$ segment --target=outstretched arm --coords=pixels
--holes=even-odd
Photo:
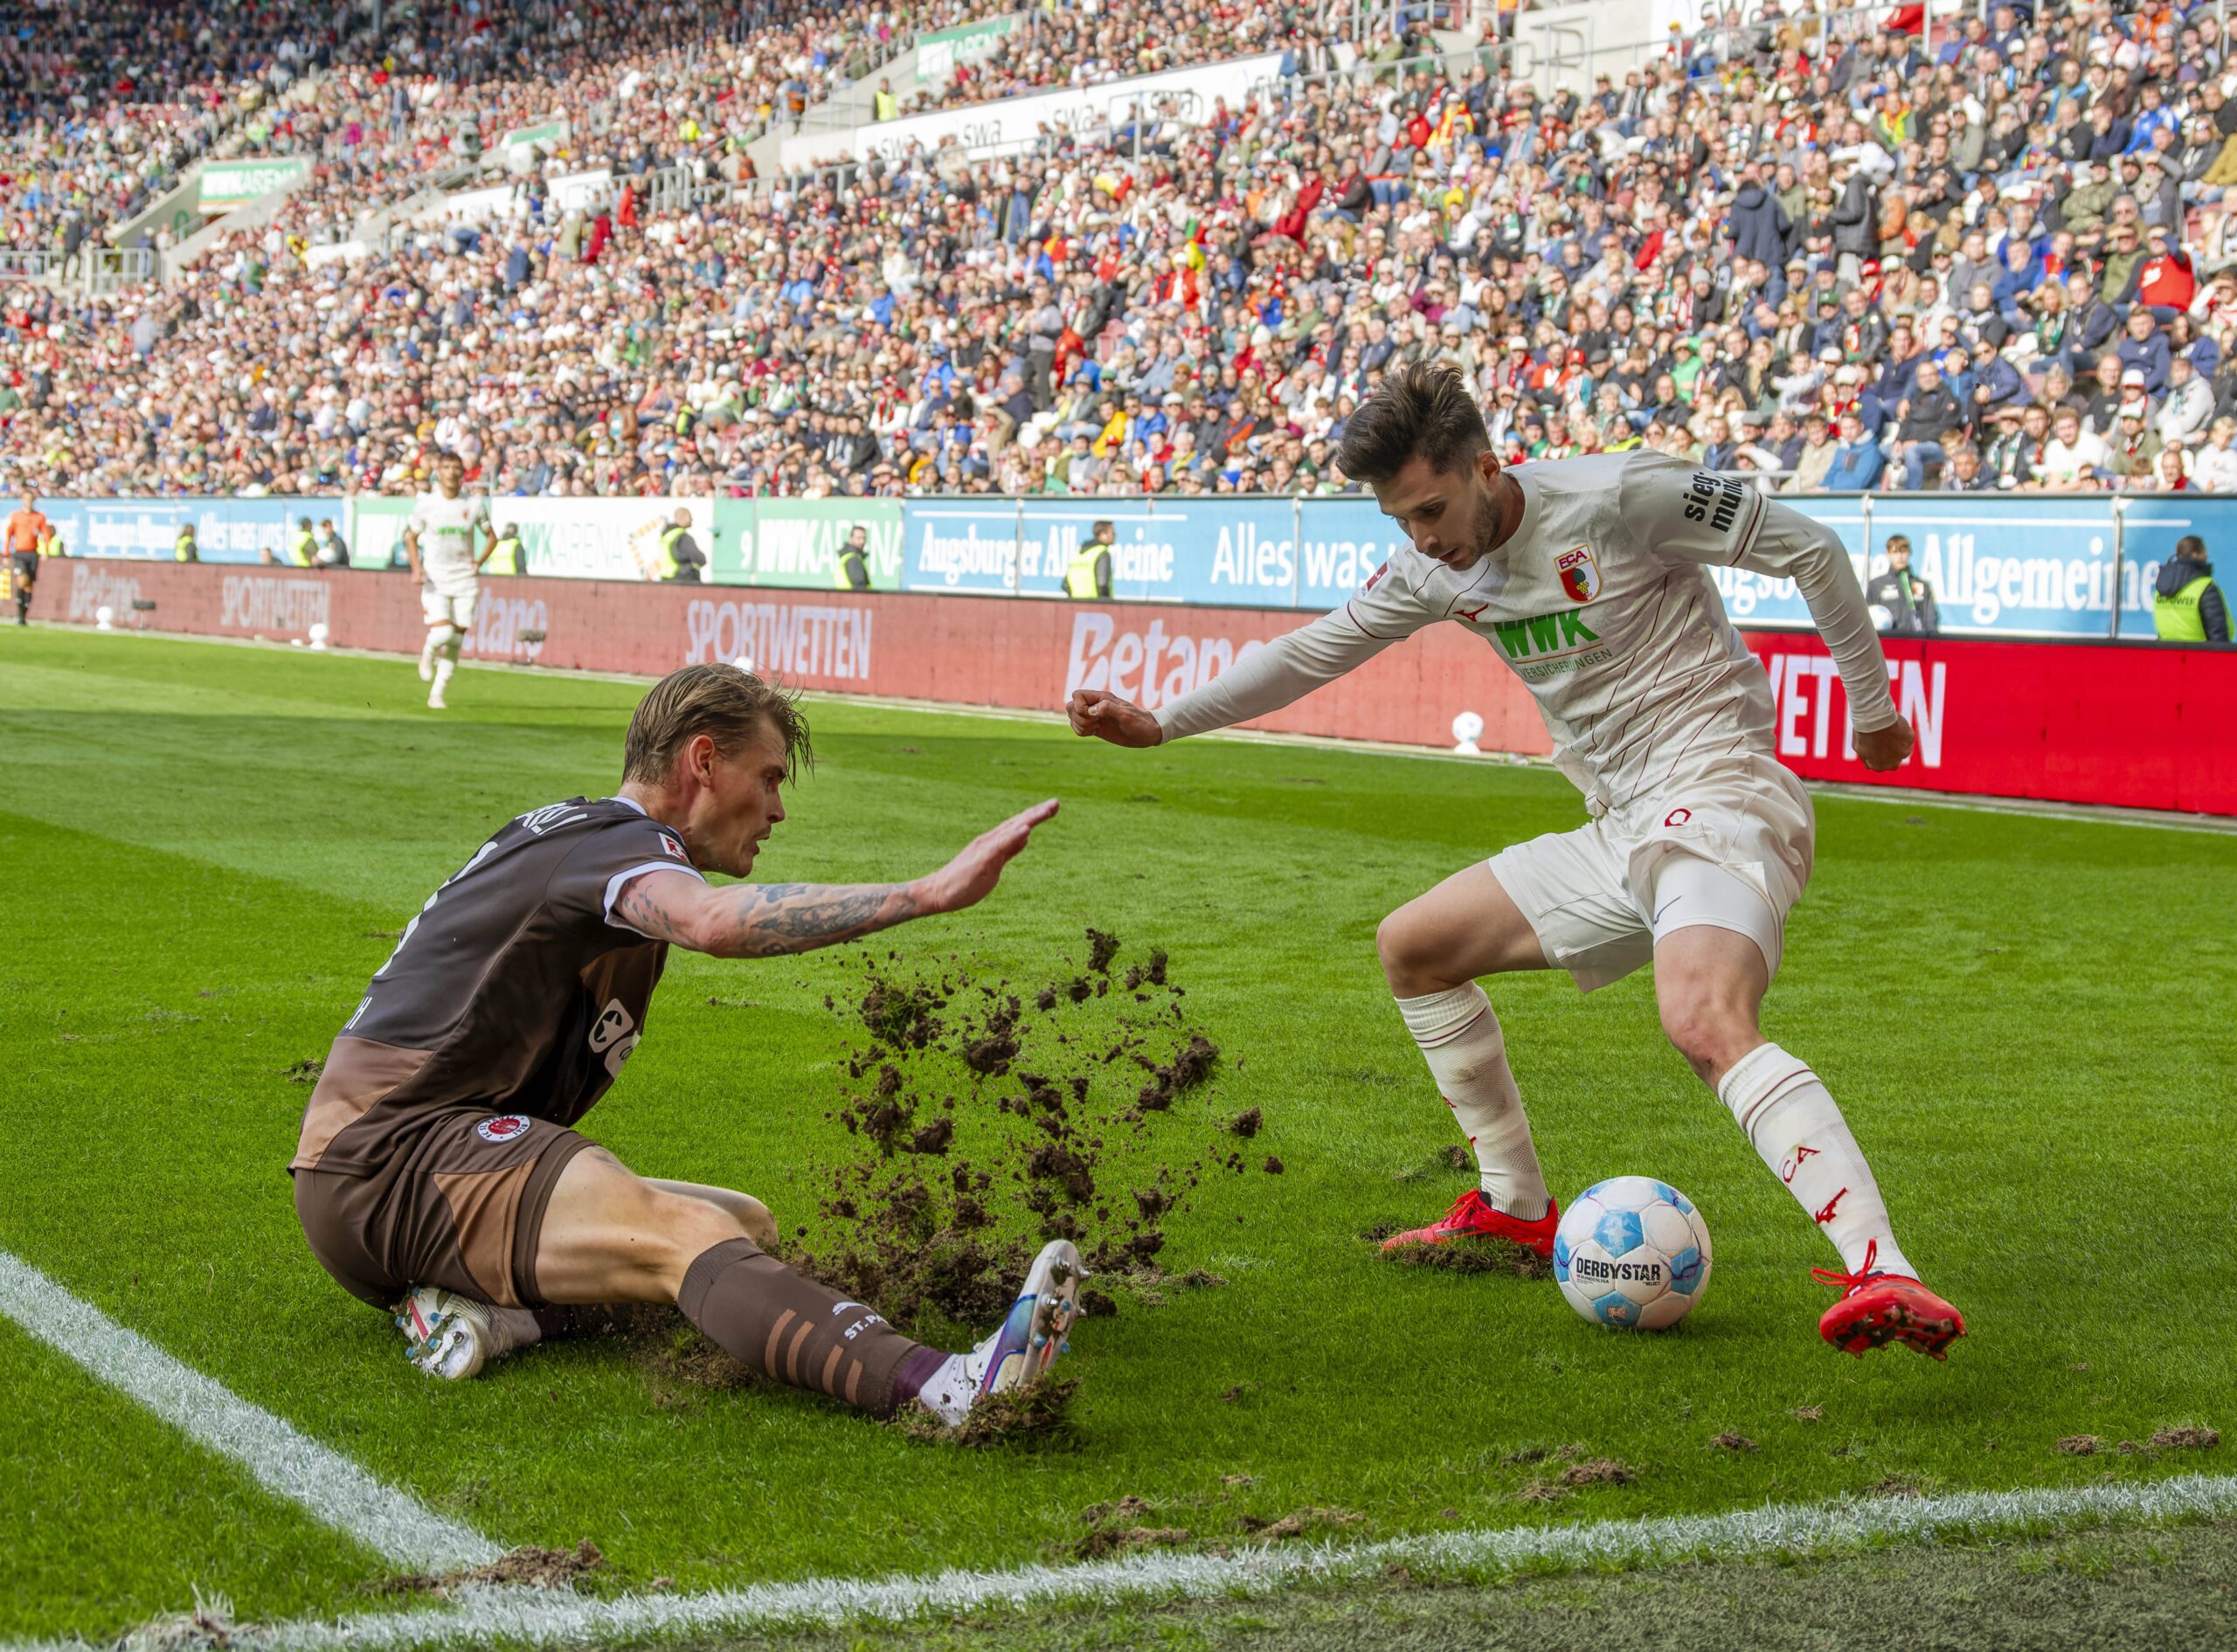
[[[1024,848],[1033,827],[1053,817],[1059,805],[1051,798],[981,834],[941,869],[909,882],[881,885],[736,884],[716,888],[687,872],[653,871],[629,881],[612,903],[612,922],[656,939],[720,957],[758,957],[806,951],[855,939],[916,917],[968,909],[993,891],[1005,866]]]
[[[1262,646],[1250,647],[1209,683],[1150,712],[1105,690],[1077,689],[1068,701],[1067,714],[1074,732],[1124,746],[1146,747],[1250,720],[1278,709],[1365,662],[1437,616],[1418,612],[1409,601],[1373,591]]]

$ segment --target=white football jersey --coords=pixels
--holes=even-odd
[[[447,499],[432,491],[418,496],[406,526],[419,535],[419,553],[426,584],[445,595],[470,593],[476,583],[477,524],[486,524],[490,518],[487,497],[461,494],[457,499]]]
[[[1621,806],[1739,751],[1773,756],[1773,704],[1767,675],[1731,624],[1706,565],[1724,563],[1797,581],[1839,667],[1857,729],[1876,729],[1898,721],[1878,639],[1848,555],[1832,531],[1743,483],[1719,478],[1665,454],[1638,453],[1543,461],[1513,470],[1526,508],[1513,536],[1463,574],[1403,545],[1347,605],[1243,657],[1207,685],[1155,712],[1167,739],[1265,715],[1433,622],[1450,619],[1472,629],[1528,687],[1555,744],[1554,763],[1584,791],[1594,813]]]

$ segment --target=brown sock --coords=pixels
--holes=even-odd
[[[810,1281],[740,1238],[712,1247],[690,1263],[675,1300],[683,1316],[720,1346],[758,1373],[797,1387],[828,1394],[877,1415],[890,1415],[901,1403],[895,1382],[904,1361],[923,1347],[895,1331],[869,1307]]]

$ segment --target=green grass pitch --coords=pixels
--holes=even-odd
[[[1375,1224],[1436,1215],[1467,1182],[1438,1161],[1452,1131],[1381,984],[1371,935],[1389,908],[1504,843],[1580,820],[1576,794],[1549,771],[1229,741],[1133,754],[1084,745],[1054,725],[814,702],[818,762],[759,867],[772,880],[889,880],[927,870],[973,831],[1046,794],[1065,807],[983,908],[899,930],[890,944],[1043,978],[1091,923],[1170,952],[1190,1009],[1225,1055],[1181,1134],[1253,1105],[1287,1174],[1217,1177],[1174,1225],[1167,1261],[1229,1282],[1082,1324],[1069,1369],[1083,1379],[1077,1441],[1056,1451],[967,1453],[913,1441],[808,1396],[696,1389],[610,1338],[537,1349],[473,1383],[438,1388],[406,1368],[395,1332],[326,1280],[299,1238],[284,1172],[307,1091],[287,1069],[322,1054],[407,916],[502,819],[569,794],[612,791],[633,685],[473,670],[432,715],[408,663],[35,629],[0,634],[1,1244],[197,1369],[507,1546],[596,1541],[608,1559],[589,1591],[1005,1566],[1066,1555],[1089,1505],[1134,1494],[1201,1547],[1242,1540],[1245,1522],[1319,1506],[1356,1512],[1346,1536],[1732,1508],[1888,1490],[2060,1485],[2216,1467],[2220,1453],[2062,1455],[2061,1435],[2135,1441],[2174,1424],[2237,1425],[2229,1074],[2237,1069],[2237,837],[1887,802],[1822,798],[1817,879],[1794,918],[1766,1029],[1825,1074],[1875,1165],[1908,1250],[1972,1324],[1945,1366],[1898,1351],[1853,1363],[1817,1340],[1821,1241],[1660,1035],[1645,977],[1583,999],[1563,976],[1506,979],[1494,992],[1555,1193],[1633,1170],[1682,1186],[1712,1226],[1716,1271],[1703,1306],[1674,1335],[1627,1336],[1588,1327],[1548,1284],[1388,1266],[1360,1236]],[[383,1566],[2,1322],[0,1638],[117,1632],[206,1593],[253,1619],[385,1608]],[[845,950],[760,964],[674,957],[641,1049],[585,1128],[640,1171],[738,1185],[765,1197],[786,1225],[814,1221],[813,1162],[841,1152],[836,1063],[857,1032],[822,1006],[860,976]],[[1637,1475],[1546,1503],[1519,1496],[1544,1470],[1511,1455],[1570,1441]]]

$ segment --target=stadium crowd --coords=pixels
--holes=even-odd
[[[173,188],[186,165],[237,128],[250,125],[311,72],[327,64],[355,24],[345,10],[301,0],[238,0],[232,4],[185,8],[149,0],[17,0],[0,7],[0,250],[57,253],[73,265],[88,241]]]
[[[733,0],[702,7],[586,8],[546,0],[495,1],[461,17],[416,19],[336,66],[270,126],[255,152],[310,159],[318,202],[291,203],[290,230],[309,246],[346,239],[357,222],[495,154],[508,133],[565,125],[535,149],[534,179],[605,167],[641,174],[689,158],[720,162],[863,76],[919,29],[961,14],[968,0],[895,10],[866,4],[771,6]]]
[[[24,284],[0,294],[0,479],[58,494],[410,492],[442,448],[466,455],[480,484],[505,494],[1330,491],[1342,427],[1390,362],[1444,355],[1472,376],[1500,451],[1515,460],[1650,446],[1783,488],[2237,489],[2237,287],[2224,192],[2237,183],[2237,80],[2212,10],[2053,3],[1921,28],[1916,13],[1734,17],[1593,86],[1545,97],[1490,52],[1425,61],[1425,36],[1379,38],[1351,74],[1307,74],[1329,50],[1297,10],[1236,3],[1187,35],[1151,0],[1124,0],[1072,25],[1114,66],[1153,37],[1194,55],[1281,48],[1301,73],[1278,95],[1112,132],[1052,135],[1035,155],[987,160],[928,153],[772,182],[738,163],[752,124],[873,66],[869,45],[904,20],[863,8],[807,26],[797,16],[656,14],[628,45],[589,33],[574,58],[541,48],[578,9],[471,10],[485,54],[471,73],[437,72],[455,44],[416,43],[376,71],[343,63],[266,142],[313,155],[318,177],[274,225],[231,237],[175,286],[97,300]],[[455,108],[491,134],[551,114],[558,106],[606,114],[548,169],[609,161],[613,192],[564,211],[530,175],[517,218],[424,235],[360,259],[329,256],[344,219],[454,160]],[[977,70],[985,91],[1039,84],[1056,62],[1040,27]],[[648,179],[677,163],[700,182],[690,204],[654,206]],[[961,4],[905,20],[925,28],[966,15]]]

